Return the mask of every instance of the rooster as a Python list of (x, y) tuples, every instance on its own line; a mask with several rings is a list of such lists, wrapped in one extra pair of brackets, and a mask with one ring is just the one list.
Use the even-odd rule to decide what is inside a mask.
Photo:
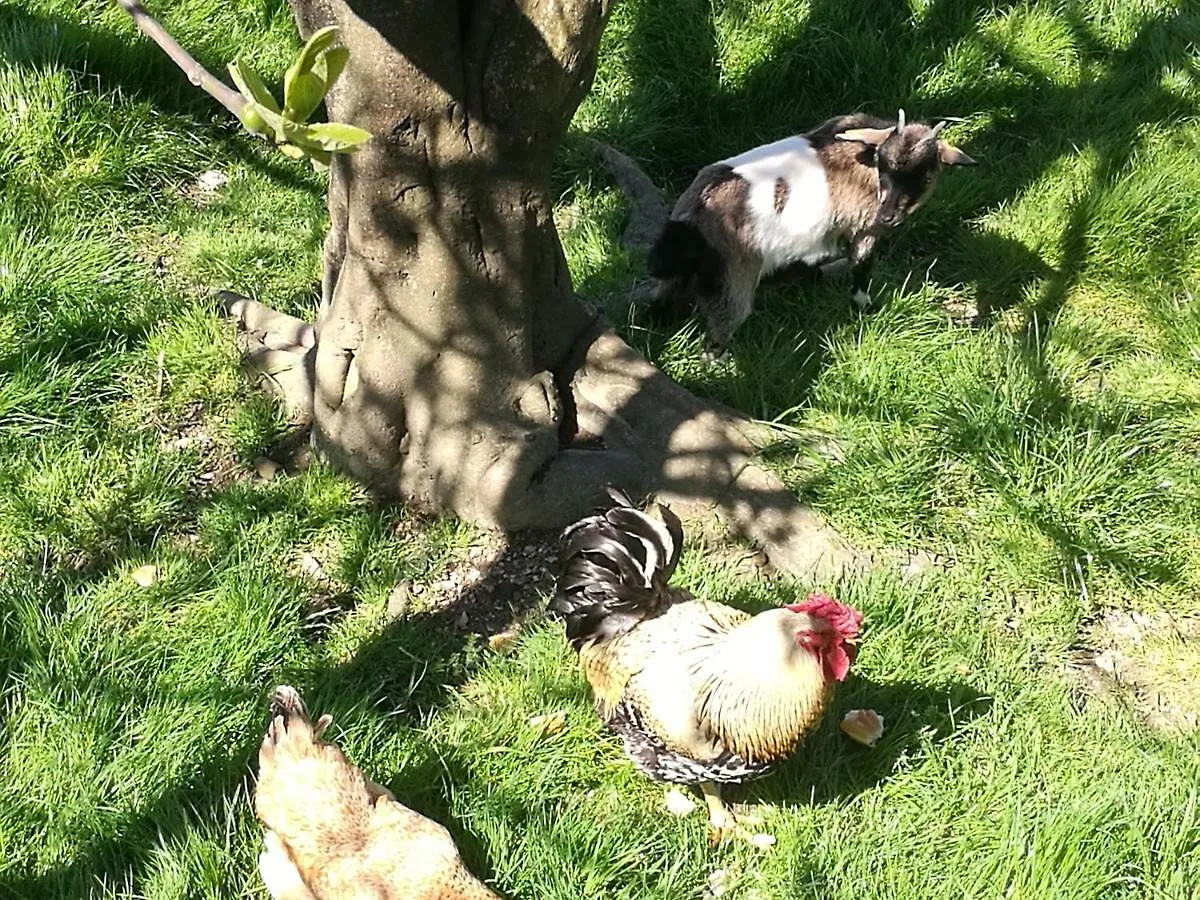
[(657, 518), (637, 510), (625, 494), (609, 488), (615, 507), (583, 519), (566, 529), (552, 610), (565, 619), (566, 632), (593, 692), (597, 714), (623, 741), (625, 752), (642, 771), (655, 781), (699, 786), (708, 807), (711, 839), (748, 835), (721, 798), (720, 786), (757, 778), (785, 759), (819, 722), (836, 683), (844, 679), (854, 659), (862, 614), (821, 594), (753, 616), (722, 604), (698, 599), (668, 583), (679, 559), (683, 536), (679, 519), (667, 507), (657, 506)]
[(266, 827), (265, 848), (260, 857), (260, 871), (273, 900), (487, 900), (498, 897), (468, 872), (447, 829), (398, 803), (390, 791), (368, 779), (335, 747), (320, 738), (333, 719), (325, 714), (313, 726), (298, 693), (292, 687), (279, 686), (271, 699), (271, 721), (259, 751), (259, 776), (255, 799), (256, 812)]

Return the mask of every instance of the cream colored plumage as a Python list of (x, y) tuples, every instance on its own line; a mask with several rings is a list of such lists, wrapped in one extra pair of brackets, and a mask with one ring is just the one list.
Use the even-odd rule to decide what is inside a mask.
[(625, 495), (610, 491), (617, 504), (607, 512), (585, 519), (568, 529), (553, 610), (565, 617), (567, 634), (577, 649), (601, 719), (622, 738), (627, 755), (654, 780), (700, 786), (709, 804), (711, 824), (718, 835), (732, 830), (733, 819), (721, 802), (719, 784), (742, 782), (761, 775), (788, 756), (820, 720), (835, 683), (844, 677), (853, 659), (861, 614), (822, 595), (754, 615), (717, 603), (698, 599), (667, 584), (678, 560), (682, 539), (681, 523), (663, 506), (655, 518), (635, 509)]
[(266, 829), (264, 850), (260, 857), (260, 871), (274, 900), (497, 900), (497, 896), (467, 870), (447, 829), (400, 804), (389, 791), (366, 778), (336, 747), (320, 738), (332, 719), (324, 715), (314, 727), (297, 692), (281, 685), (272, 698), (272, 719), (260, 748), (255, 808)]

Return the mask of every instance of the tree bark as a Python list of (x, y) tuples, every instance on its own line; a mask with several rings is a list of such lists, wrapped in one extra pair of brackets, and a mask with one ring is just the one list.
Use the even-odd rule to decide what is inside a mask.
[(292, 4), (303, 32), (334, 23), (353, 53), (347, 70), (328, 100), (330, 120), (353, 122), (376, 136), (360, 153), (337, 158), (330, 177), (331, 230), (325, 244), (325, 293), (317, 326), (313, 412), (314, 445), (336, 465), (386, 494), (405, 496), (431, 508), (448, 509), (485, 524), (513, 527), (566, 516), (567, 499), (557, 493), (578, 466), (562, 449), (563, 408), (553, 373), (592, 318), (574, 299), (551, 213), (549, 178), (553, 151), (594, 73), (596, 47), (609, 10), (609, 2), (366, 2), (362, 0), (297, 0)]
[(311, 416), (315, 449), (384, 497), (401, 497), (490, 526), (509, 528), (562, 526), (599, 503), (603, 484), (614, 483), (635, 494), (654, 491), (677, 503), (701, 503), (722, 511), (731, 524), (761, 542), (776, 563), (794, 571), (833, 573), (855, 558), (847, 546), (768, 473), (753, 466), (750, 423), (701, 403), (641, 359), (575, 297), (552, 217), (549, 187), (553, 152), (591, 81), (611, 0), (289, 0), (303, 34), (333, 23), (352, 52), (348, 68), (327, 99), (329, 120), (353, 123), (375, 135), (359, 153), (334, 157), (329, 194), (330, 230), (324, 245), (324, 279), (314, 341), (301, 324), (246, 301), (234, 306), (254, 345), (250, 360), (281, 379), (291, 357), (293, 405)]

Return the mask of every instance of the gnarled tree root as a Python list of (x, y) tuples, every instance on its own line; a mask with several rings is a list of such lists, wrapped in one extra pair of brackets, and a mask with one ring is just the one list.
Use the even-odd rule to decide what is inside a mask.
[[(507, 528), (559, 527), (586, 513), (598, 501), (603, 483), (614, 483), (634, 493), (653, 494), (685, 515), (716, 515), (730, 528), (760, 546), (776, 567), (799, 577), (833, 579), (868, 562), (815, 513), (804, 505), (772, 474), (752, 459), (766, 433), (754, 423), (700, 400), (652, 366), (609, 329), (598, 323), (558, 382), (569, 386), (575, 419), (574, 437), (527, 484), (506, 486), (504, 507), (495, 518)], [(239, 324), (239, 341), (247, 370), (279, 394), (296, 421), (311, 414), (313, 335), (309, 324), (237, 295), (223, 293), (224, 308)]]
[(776, 567), (797, 576), (831, 578), (866, 565), (867, 560), (812, 510), (800, 503), (784, 484), (752, 458), (765, 436), (755, 424), (698, 399), (651, 365), (608, 329), (594, 339), (572, 383), (582, 433), (596, 434), (608, 448), (642, 460), (647, 489), (684, 514), (716, 513), (728, 527), (759, 545)]

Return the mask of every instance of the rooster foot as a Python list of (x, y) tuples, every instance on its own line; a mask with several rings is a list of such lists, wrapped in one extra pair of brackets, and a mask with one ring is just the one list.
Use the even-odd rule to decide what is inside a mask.
[(709, 810), (709, 841), (711, 847), (730, 838), (736, 838), (744, 841), (759, 849), (765, 849), (774, 845), (775, 837), (767, 833), (750, 831), (751, 827), (762, 827), (764, 820), (756, 816), (745, 814), (737, 816), (725, 805), (720, 795), (719, 786), (714, 783), (708, 782), (699, 785)]
[[(747, 827), (747, 822), (736, 817), (730, 812), (727, 819), (721, 819), (716, 821), (710, 816), (709, 829), (709, 846), (715, 846), (726, 840), (735, 839), (746, 843), (757, 849), (765, 850), (775, 845), (776, 840), (774, 836), (766, 832), (754, 831)], [(760, 824), (761, 820), (753, 819)]]
[(745, 829), (740, 826), (734, 814), (724, 807), (714, 808), (710, 804), (709, 819), (709, 846), (714, 846), (733, 837), (744, 837), (740, 832), (745, 832)]

